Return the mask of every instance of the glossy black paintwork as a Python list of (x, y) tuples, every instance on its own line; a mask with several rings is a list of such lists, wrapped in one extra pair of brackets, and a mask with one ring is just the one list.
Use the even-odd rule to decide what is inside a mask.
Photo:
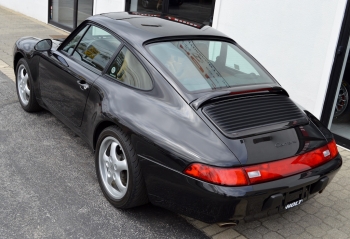
[[(335, 159), (317, 168), (308, 171), (275, 181), (250, 186), (236, 187), (228, 187), (216, 185), (200, 181), (146, 159), (142, 157), (140, 159), (146, 181), (150, 201), (154, 204), (188, 216), (193, 217), (208, 223), (223, 222), (230, 220), (238, 221), (245, 220), (250, 220), (279, 212), (284, 211), (283, 205), (264, 211), (262, 209), (265, 201), (272, 195), (279, 193), (285, 194), (306, 187), (310, 187), (323, 177), (327, 176), (330, 182), (338, 171), (342, 164), (342, 158), (338, 155)], [(308, 195), (308, 198), (314, 197), (317, 193)]]
[[(233, 217), (242, 218), (250, 211), (258, 213), (259, 209), (247, 209), (247, 202), (261, 203), (258, 195), (271, 193), (280, 190), (284, 191), (306, 184), (315, 182), (323, 175), (332, 175), (341, 166), (341, 157), (322, 167), (324, 171), (311, 170), (307, 175), (301, 174), (276, 181), (253, 186), (239, 187), (223, 187), (202, 182), (183, 175), (182, 171), (192, 162), (199, 162), (215, 166), (230, 167), (253, 164), (285, 158), (306, 152), (324, 145), (331, 140), (331, 133), (308, 112), (309, 123), (289, 129), (273, 131), (266, 129), (263, 134), (255, 134), (235, 139), (228, 138), (219, 131), (203, 113), (201, 106), (228, 98), (248, 94), (270, 94), (269, 90), (262, 92), (258, 90), (261, 86), (255, 86), (231, 88), (213, 98), (207, 97), (203, 102), (203, 97), (212, 92), (192, 94), (182, 89), (149, 53), (145, 46), (147, 42), (176, 39), (218, 39), (235, 43), (223, 34), (209, 27), (196, 28), (159, 18), (125, 13), (91, 16), (63, 42), (55, 41), (50, 52), (36, 52), (33, 47), (40, 39), (30, 37), (18, 39), (14, 49), (14, 66), (20, 57), (24, 57), (29, 64), (34, 85), (35, 94), (40, 105), (50, 111), (90, 145), (94, 150), (100, 132), (109, 125), (117, 125), (129, 136), (140, 160), (150, 199), (152, 203), (204, 220), (212, 222)], [(139, 90), (118, 82), (101, 72), (82, 66), (60, 49), (68, 42), (83, 28), (85, 24), (92, 24), (113, 32), (122, 43), (119, 49), (125, 46), (137, 57), (147, 70), (153, 80), (153, 89), (148, 91)], [(277, 94), (288, 94), (277, 82), (267, 86), (275, 90)], [(141, 24), (157, 24), (161, 27), (146, 27)], [(192, 103), (197, 100), (201, 103), (196, 108)], [(85, 84), (89, 87), (83, 90), (81, 84)], [(246, 195), (252, 198), (245, 199)]]
[[(106, 76), (98, 79), (95, 83), (95, 87), (101, 90), (100, 94), (110, 96), (102, 101), (102, 111), (105, 117), (109, 118), (111, 121), (116, 122), (131, 130), (136, 136), (136, 146), (138, 154), (143, 155), (155, 161), (178, 170), (183, 170), (186, 165), (190, 162), (202, 161), (207, 164), (212, 164), (213, 158), (218, 166), (228, 166), (239, 165), (237, 159), (233, 156), (225, 145), (201, 119), (193, 110), (170, 86), (166, 81), (159, 81), (155, 82), (153, 90), (149, 91), (136, 90), (123, 84), (118, 83)], [(153, 76), (160, 79), (160, 74), (154, 71)], [(115, 112), (121, 112), (117, 115)]]
[[(39, 69), (40, 73), (39, 77), (41, 96), (44, 103), (48, 108), (53, 109), (58, 112), (68, 120), (75, 126), (79, 127), (81, 124), (87, 99), (90, 91), (90, 88), (99, 75), (91, 71), (59, 52), (54, 52), (52, 53), (43, 53), (39, 65)], [(64, 63), (65, 63), (69, 66), (67, 67)]]

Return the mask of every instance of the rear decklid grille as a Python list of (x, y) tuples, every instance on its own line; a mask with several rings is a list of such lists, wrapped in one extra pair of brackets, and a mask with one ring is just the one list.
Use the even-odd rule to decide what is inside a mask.
[(244, 135), (248, 135), (267, 132), (269, 131), (292, 127), (294, 126), (308, 123), (306, 116), (290, 99), (288, 96), (282, 95), (265, 95), (259, 96), (241, 98), (237, 98), (215, 103), (204, 107), (203, 112), (208, 118), (222, 133), (231, 138), (240, 137)]

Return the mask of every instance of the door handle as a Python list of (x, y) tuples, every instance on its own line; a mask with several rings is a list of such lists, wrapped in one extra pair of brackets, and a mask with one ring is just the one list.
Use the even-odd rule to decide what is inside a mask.
[(81, 90), (87, 90), (89, 88), (89, 84), (87, 84), (85, 80), (78, 80), (77, 82), (79, 85)]

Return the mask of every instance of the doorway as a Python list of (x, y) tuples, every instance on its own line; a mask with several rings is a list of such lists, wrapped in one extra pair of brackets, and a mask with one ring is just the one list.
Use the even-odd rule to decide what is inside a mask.
[(349, 103), (350, 95), (350, 59), (349, 55), (350, 43), (350, 0), (347, 4), (341, 29), (335, 56), (329, 82), (329, 84), (325, 99), (324, 105), (321, 118), (321, 122), (331, 130), (336, 140), (337, 144), (350, 149), (350, 101)]
[(49, 0), (49, 23), (56, 26), (69, 31), (75, 30), (74, 29), (87, 18), (93, 14), (93, 0)]

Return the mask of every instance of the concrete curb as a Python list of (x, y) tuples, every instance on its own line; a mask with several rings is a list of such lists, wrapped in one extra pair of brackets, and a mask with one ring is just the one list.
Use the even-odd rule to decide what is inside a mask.
[(0, 71), (3, 73), (8, 77), (14, 82), (15, 82), (15, 76), (13, 68), (8, 65), (0, 59)]

